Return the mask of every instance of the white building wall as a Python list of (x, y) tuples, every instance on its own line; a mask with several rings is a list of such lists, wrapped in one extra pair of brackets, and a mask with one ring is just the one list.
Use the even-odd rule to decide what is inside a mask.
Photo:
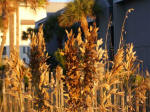
[(22, 6), (19, 8), (20, 20), (24, 19), (27, 20), (33, 20), (37, 21), (41, 20), (41, 19), (46, 17), (46, 9), (44, 8), (36, 8), (36, 10), (34, 10), (28, 7)]
[[(18, 34), (22, 35), (22, 32), (27, 30), (29, 28), (33, 28), (36, 26), (34, 25), (21, 25), (21, 20), (34, 20), (35, 22), (40, 20), (46, 17), (47, 15), (46, 16), (47, 12), (46, 14), (46, 9), (42, 8), (37, 8), (36, 10), (30, 9), (32, 8), (22, 6), (22, 7), (19, 8), (19, 12), (20, 18), (19, 17), (20, 23), (20, 33)], [(30, 40), (25, 41), (24, 39), (23, 41), (20, 37), (20, 45), (29, 45), (30, 44)]]
[[(20, 37), (21, 37), (23, 31), (27, 31), (28, 28), (33, 28), (36, 26), (34, 25), (21, 25), (21, 20), (34, 20), (35, 22), (40, 20), (46, 17), (47, 16), (46, 9), (42, 8), (40, 8), (36, 9), (36, 11), (28, 7), (25, 7), (23, 6), (19, 8), (19, 12), (20, 18), (19, 17), (20, 23), (20, 32), (19, 30)], [(29, 38), (28, 40), (22, 40), (22, 38), (20, 38), (19, 42), (20, 42), (20, 56), (24, 61), (25, 59), (28, 64), (29, 62), (29, 57), (28, 59), (29, 49), (30, 42)], [(25, 49), (25, 53), (24, 51), (23, 49)]]
[[(27, 55), (29, 50), (28, 50), (30, 45), (30, 41), (29, 39), (27, 40), (22, 40), (22, 33), (23, 31), (27, 31), (28, 28), (34, 28), (35, 26), (35, 24), (25, 25), (21, 24), (21, 21), (24, 20), (34, 20), (35, 22), (40, 20), (46, 17), (47, 16), (46, 9), (47, 8), (38, 8), (35, 10), (32, 9), (28, 7), (22, 6), (20, 6), (19, 9), (19, 37), (20, 51), (20, 55), (21, 59), (25, 59), (27, 64), (29, 62), (28, 55)], [(6, 42), (5, 44), (7, 56), (9, 56), (9, 27), (7, 33)], [(14, 45), (16, 45), (16, 12), (14, 15)], [(26, 53), (23, 52), (23, 48), (25, 47), (25, 49)], [(0, 44), (2, 40), (1, 39), (0, 37)], [(0, 36), (2, 36), (2, 33), (0, 33)]]

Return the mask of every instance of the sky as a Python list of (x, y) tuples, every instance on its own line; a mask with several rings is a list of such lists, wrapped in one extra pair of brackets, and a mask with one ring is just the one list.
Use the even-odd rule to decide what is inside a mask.
[(68, 2), (72, 0), (50, 0), (48, 1), (55, 2)]

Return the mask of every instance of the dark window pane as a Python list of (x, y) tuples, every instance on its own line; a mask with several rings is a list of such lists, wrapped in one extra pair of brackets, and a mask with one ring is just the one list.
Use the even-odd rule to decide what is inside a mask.
[(3, 51), (3, 55), (6, 55), (6, 47), (4, 47)]
[(23, 47), (23, 53), (26, 53), (26, 50), (25, 49), (27, 48)]
[(30, 53), (30, 47), (28, 47), (28, 53)]

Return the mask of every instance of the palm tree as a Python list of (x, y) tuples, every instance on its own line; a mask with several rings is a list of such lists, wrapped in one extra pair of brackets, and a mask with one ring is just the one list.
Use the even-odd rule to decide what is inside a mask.
[(63, 14), (59, 17), (59, 25), (64, 27), (68, 26), (72, 26), (75, 23), (80, 22), (81, 24), (81, 26), (85, 35), (86, 38), (89, 34), (88, 27), (87, 17), (91, 17), (94, 18), (93, 14), (94, 0), (75, 0), (73, 1), (68, 3), (65, 9)]
[[(20, 2), (22, 2), (26, 4), (28, 7), (28, 4), (31, 8), (36, 9), (36, 7), (41, 6), (47, 2), (47, 0), (0, 0), (0, 13), (2, 20), (2, 28), (3, 26), (2, 30), (3, 34), (2, 39), (0, 50), (0, 60), (2, 59), (2, 55), (4, 47), (4, 45), (6, 41), (6, 36), (8, 28), (9, 20), (10, 15), (15, 12), (16, 8), (18, 7)], [(18, 34), (17, 33), (17, 38), (19, 38)], [(18, 21), (20, 20), (18, 19), (17, 19)], [(18, 43), (18, 40), (17, 41)], [(17, 45), (18, 47), (18, 44)]]

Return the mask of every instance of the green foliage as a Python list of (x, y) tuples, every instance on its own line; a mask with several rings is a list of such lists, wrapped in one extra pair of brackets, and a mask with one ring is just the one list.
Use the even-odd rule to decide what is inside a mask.
[(103, 13), (101, 7), (97, 2), (98, 1), (95, 1), (93, 9), (93, 13), (96, 17), (96, 20), (95, 20), (98, 26), (99, 22), (99, 19), (101, 14)]
[(5, 65), (1, 65), (0, 68), (0, 70), (4, 70), (5, 69)]
[(144, 81), (144, 77), (140, 75), (134, 75), (136, 74), (132, 75), (134, 74), (130, 75), (129, 79), (124, 78), (124, 90), (127, 92), (130, 87), (132, 90), (139, 86), (139, 84), (140, 86), (143, 81)]
[(64, 28), (61, 28), (58, 24), (58, 15), (56, 14), (57, 15), (53, 15), (49, 17), (48, 18), (43, 26), (44, 36), (46, 41), (49, 41), (55, 36), (60, 39), (64, 39), (63, 38), (65, 34), (65, 32)]
[(29, 83), (29, 78), (26, 76), (24, 76), (24, 83), (27, 84)]
[(33, 33), (37, 33), (37, 29), (29, 28), (28, 27), (27, 31), (23, 31), (22, 34), (22, 39), (25, 40), (26, 40), (32, 37)]
[(102, 11), (101, 7), (97, 2), (96, 0), (93, 7), (93, 11), (94, 15), (98, 16), (99, 15), (103, 12)]
[(47, 1), (48, 0), (39, 0), (37, 1), (39, 6), (43, 6)]
[(65, 69), (65, 65), (66, 61), (65, 63), (65, 58), (62, 53), (62, 51), (63, 50), (59, 49), (54, 53), (54, 55), (56, 59), (59, 63), (60, 66)]
[(75, 0), (72, 2), (68, 3), (68, 4), (65, 9), (64, 13), (59, 17), (59, 22), (60, 26), (64, 26), (64, 27), (68, 26), (72, 26), (74, 23), (79, 22), (80, 22), (82, 17), (84, 16), (85, 17), (90, 16), (88, 17), (93, 17), (93, 12), (94, 0)]
[(144, 79), (144, 77), (140, 75), (136, 75), (135, 82), (135, 83), (137, 86), (141, 84), (141, 83)]
[(49, 66), (50, 64), (50, 71), (55, 71), (56, 68), (59, 63), (56, 59), (57, 58), (53, 55), (55, 54), (51, 55), (48, 56), (51, 58), (48, 58), (47, 63)]

